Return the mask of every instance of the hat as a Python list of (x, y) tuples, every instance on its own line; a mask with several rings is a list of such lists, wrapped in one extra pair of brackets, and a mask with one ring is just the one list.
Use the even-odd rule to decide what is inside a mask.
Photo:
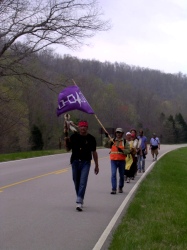
[(78, 126), (79, 127), (88, 127), (88, 122), (86, 121), (79, 121)]
[(119, 132), (124, 133), (123, 129), (121, 128), (117, 128), (115, 132)]
[(130, 131), (129, 133), (128, 131), (126, 134), (127, 137), (127, 135), (131, 135)]

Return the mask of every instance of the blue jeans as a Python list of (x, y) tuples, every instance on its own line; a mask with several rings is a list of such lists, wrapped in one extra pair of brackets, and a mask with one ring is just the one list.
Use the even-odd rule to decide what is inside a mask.
[(144, 171), (145, 169), (145, 160), (143, 156), (144, 155), (138, 155), (138, 170), (140, 171)]
[(122, 189), (124, 185), (124, 181), (125, 165), (125, 161), (121, 160), (111, 160), (111, 176), (112, 190), (115, 191), (116, 191), (117, 187), (117, 168), (119, 172), (119, 189)]
[(79, 203), (83, 204), (83, 202), (87, 185), (87, 183), (89, 172), (90, 171), (91, 161), (84, 161), (74, 160), (72, 163), (72, 175), (75, 187), (77, 198), (76, 202)]

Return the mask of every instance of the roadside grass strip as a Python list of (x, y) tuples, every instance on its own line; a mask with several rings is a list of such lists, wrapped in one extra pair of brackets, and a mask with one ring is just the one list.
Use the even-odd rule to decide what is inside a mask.
[(139, 187), (120, 224), (117, 228), (113, 235), (109, 250), (132, 250), (136, 249), (146, 250), (150, 249), (151, 250), (182, 250), (187, 249), (187, 171), (187, 148), (182, 148), (175, 150), (168, 153), (157, 162), (152, 170), (146, 177)]
[(0, 162), (4, 162), (14, 160), (26, 159), (35, 157), (39, 157), (43, 156), (59, 154), (67, 152), (63, 149), (61, 150), (47, 150), (35, 151), (21, 152), (6, 154), (0, 154)]

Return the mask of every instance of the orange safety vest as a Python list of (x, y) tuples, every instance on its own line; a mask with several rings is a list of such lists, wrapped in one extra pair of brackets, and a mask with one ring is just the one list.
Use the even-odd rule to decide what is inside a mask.
[(125, 148), (124, 143), (124, 139), (120, 141), (115, 141), (115, 144), (112, 145), (110, 155), (110, 160), (121, 160), (125, 161), (126, 157), (126, 155), (124, 155), (124, 153), (118, 151), (118, 147), (117, 149), (116, 145), (123, 150)]

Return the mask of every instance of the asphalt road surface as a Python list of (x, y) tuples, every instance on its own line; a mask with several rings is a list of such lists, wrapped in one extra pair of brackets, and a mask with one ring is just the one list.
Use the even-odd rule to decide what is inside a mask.
[[(94, 173), (94, 166), (93, 162), (90, 173), (85, 198), (85, 203), (83, 208), (83, 212), (76, 211), (76, 199), (72, 176), (71, 168), (69, 164), (70, 153), (56, 155), (9, 162), (4, 163), (0, 163), (0, 250), (92, 250), (107, 249), (113, 231), (118, 224), (140, 183), (154, 166), (150, 152), (146, 159), (146, 173), (138, 173), (135, 179), (129, 183), (125, 183), (123, 194), (111, 195), (110, 170), (109, 149), (98, 149), (100, 172), (97, 176)], [(158, 159), (167, 152), (186, 145), (161, 145), (161, 148)]]

